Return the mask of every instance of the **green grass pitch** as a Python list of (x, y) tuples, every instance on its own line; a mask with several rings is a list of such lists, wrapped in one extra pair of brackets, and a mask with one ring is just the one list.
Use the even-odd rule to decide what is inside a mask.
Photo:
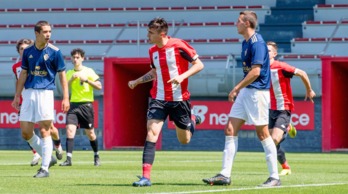
[(29, 165), (32, 155), (30, 151), (0, 151), (0, 193), (81, 193), (103, 194), (108, 193), (232, 193), (275, 193), (279, 194), (300, 193), (316, 194), (327, 193), (333, 194), (337, 193), (348, 194), (348, 153), (287, 153), (287, 158), (292, 170), (292, 174), (281, 178), (282, 186), (278, 188), (258, 188), (257, 185), (265, 181), (269, 177), (263, 153), (253, 152), (238, 152), (234, 163), (232, 175), (232, 184), (228, 186), (212, 186), (204, 184), (200, 179), (212, 176), (219, 172), (221, 166), (222, 152), (197, 151), (193, 152), (185, 151), (157, 151), (151, 178), (153, 186), (149, 187), (132, 187), (132, 182), (138, 180), (136, 176), (141, 174), (142, 151), (101, 151), (100, 154), (102, 166), (98, 167), (93, 167), (93, 151), (74, 151), (73, 156), (73, 167), (61, 167), (57, 165), (50, 168), (50, 178), (36, 179), (32, 177), (40, 166), (33, 167)]

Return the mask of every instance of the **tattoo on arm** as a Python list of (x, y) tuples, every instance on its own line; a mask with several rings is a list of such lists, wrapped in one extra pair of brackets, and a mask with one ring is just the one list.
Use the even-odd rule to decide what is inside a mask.
[(144, 75), (142, 79), (142, 81), (143, 83), (153, 80), (154, 76), (150, 73), (148, 73)]

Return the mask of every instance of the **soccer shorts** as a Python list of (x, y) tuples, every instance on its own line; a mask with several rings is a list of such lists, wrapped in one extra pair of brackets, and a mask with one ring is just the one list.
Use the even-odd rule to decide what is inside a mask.
[(27, 89), (22, 92), (22, 94), (23, 100), (20, 111), (19, 121), (25, 121), (35, 123), (46, 120), (53, 120), (54, 118), (54, 95), (53, 90), (35, 89)]
[(284, 131), (284, 133), (287, 133), (287, 129), (290, 123), (291, 116), (291, 112), (288, 110), (269, 110), (269, 129), (275, 128), (275, 127), (280, 129)]
[(240, 90), (240, 91), (230, 111), (229, 116), (230, 117), (236, 118), (244, 120), (247, 124), (251, 124), (257, 126), (268, 125), (269, 120), (269, 111), (270, 95), (269, 90), (262, 90), (251, 88), (244, 88)]
[(67, 126), (69, 124), (77, 125), (75, 126), (86, 129), (93, 129), (94, 127), (94, 113), (93, 106), (91, 102), (84, 102), (80, 103), (72, 102), (70, 104), (71, 106), (67, 114), (66, 122)]
[(169, 119), (174, 122), (177, 127), (184, 130), (189, 128), (191, 124), (191, 105), (189, 100), (183, 101), (166, 101), (154, 99), (151, 99), (147, 115), (147, 119), (150, 120), (152, 119), (161, 120), (165, 121), (169, 114)]

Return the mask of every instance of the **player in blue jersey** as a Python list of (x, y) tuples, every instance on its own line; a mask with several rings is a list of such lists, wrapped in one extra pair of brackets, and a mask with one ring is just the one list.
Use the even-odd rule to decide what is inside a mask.
[[(46, 21), (39, 21), (34, 28), (36, 38), (34, 44), (29, 46), (24, 50), (22, 60), (22, 70), (19, 77), (13, 104), (21, 113), (19, 119), (22, 132), (22, 137), (42, 156), (42, 164), (36, 175), (33, 176), (36, 178), (41, 178), (49, 176), (48, 168), (58, 162), (56, 160), (52, 155), (53, 144), (50, 133), (50, 129), (54, 115), (54, 95), (53, 90), (56, 88), (55, 83), (55, 76), (58, 73), (63, 92), (62, 109), (63, 112), (67, 112), (70, 106), (69, 101), (67, 82), (65, 72), (66, 67), (64, 61), (61, 51), (56, 47), (49, 43), (51, 35), (51, 25)], [(34, 127), (35, 123), (38, 123), (41, 135), (41, 139), (36, 135), (34, 133)], [(21, 94), (23, 97), (23, 102), (20, 108), (19, 106)]]
[[(16, 88), (17, 86), (17, 81), (19, 77), (21, 70), (22, 63), (21, 61), (24, 49), (30, 45), (34, 43), (34, 40), (24, 38), (19, 40), (18, 41), (16, 45), (16, 49), (19, 54), (20, 58), (20, 61), (19, 61), (12, 66), (12, 69), (14, 74), (16, 78)], [(60, 160), (62, 159), (62, 152), (63, 152), (60, 141), (59, 133), (57, 128), (52, 123), (51, 130), (51, 135), (53, 139), (55, 149), (56, 153), (56, 157)], [(32, 151), (34, 155), (34, 156), (30, 164), (32, 166), (37, 166), (41, 157), (36, 151), (36, 150), (31, 147), (29, 143), (28, 144)], [(19, 107), (20, 106), (22, 102), (20, 101)], [(19, 110), (18, 115), (20, 115), (20, 111)]]
[(257, 25), (257, 16), (255, 12), (251, 11), (244, 11), (240, 13), (237, 23), (237, 27), (238, 33), (242, 35), (245, 39), (242, 44), (242, 51), (241, 55), (243, 66), (244, 77), (232, 90), (228, 96), (229, 101), (233, 103), (229, 116), (228, 122), (225, 128), (225, 147), (223, 153), (223, 159), (222, 170), (214, 177), (203, 179), (203, 182), (212, 185), (231, 185), (231, 174), (233, 162), (238, 148), (238, 133), (242, 125), (246, 123), (255, 125), (257, 135), (263, 147), (270, 176), (264, 183), (258, 186), (267, 187), (279, 186), (281, 184), (278, 173), (277, 162), (277, 150), (272, 138), (269, 133), (268, 128), (268, 114), (270, 99), (270, 64), (267, 46), (261, 35), (255, 32)]

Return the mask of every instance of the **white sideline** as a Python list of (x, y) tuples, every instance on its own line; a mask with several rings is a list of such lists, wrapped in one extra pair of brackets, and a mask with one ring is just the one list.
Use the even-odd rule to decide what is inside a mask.
[(205, 193), (224, 192), (237, 191), (252, 190), (271, 189), (287, 188), (298, 187), (315, 187), (324, 186), (343, 185), (348, 184), (348, 183), (326, 183), (324, 184), (307, 184), (293, 185), (274, 187), (269, 187), (271, 188), (263, 187), (256, 187), (244, 188), (226, 189), (209, 190), (191, 191), (173, 192), (168, 192), (154, 193), (150, 193), (153, 194), (181, 194), (200, 193)]

